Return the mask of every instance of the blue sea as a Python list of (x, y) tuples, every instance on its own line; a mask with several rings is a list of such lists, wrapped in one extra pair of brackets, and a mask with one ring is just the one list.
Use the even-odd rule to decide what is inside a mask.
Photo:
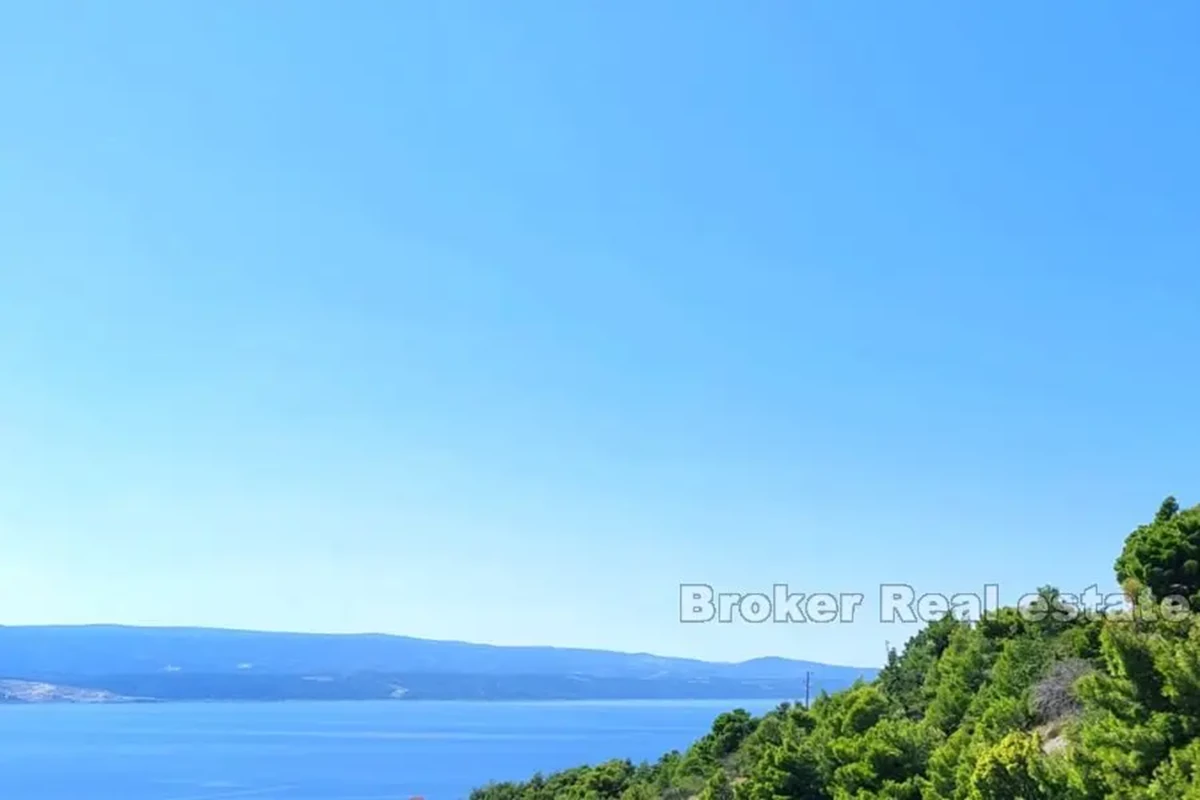
[(739, 706), (758, 714), (775, 706), (774, 701), (720, 701), (533, 702), (365, 702), (261, 704), (61, 705), (0, 706), (0, 799), (13, 800), (404, 800), (419, 795), (429, 800), (465, 798), (471, 789), (492, 780), (524, 779), (533, 774), (615, 758), (652, 761), (665, 751), (684, 748), (707, 730), (716, 714)]

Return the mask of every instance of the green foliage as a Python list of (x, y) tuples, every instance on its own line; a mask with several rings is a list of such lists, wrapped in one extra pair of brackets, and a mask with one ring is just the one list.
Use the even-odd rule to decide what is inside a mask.
[[(921, 630), (899, 653), (892, 651), (877, 680), (817, 698), (810, 710), (785, 703), (758, 719), (739, 709), (719, 715), (708, 732), (684, 752), (668, 754), (655, 763), (635, 766), (624, 760), (580, 767), (522, 783), (494, 784), (472, 793), (472, 800), (888, 800), (1200, 800), (1200, 623), (1137, 613), (1127, 618), (1093, 619), (1067, 607), (1054, 587), (1041, 587), (1035, 610), (1002, 609), (973, 624), (948, 617)], [(1200, 542), (1200, 507), (1184, 510), (1170, 497), (1151, 522), (1132, 532), (1117, 563), (1117, 578), (1137, 594), (1198, 593), (1200, 578), (1192, 564)]]
[(735, 800), (733, 786), (725, 770), (719, 770), (709, 779), (699, 796), (699, 800)]
[(1200, 739), (1174, 752), (1169, 760), (1159, 767), (1146, 794), (1147, 800), (1200, 800)]
[(1175, 595), (1194, 599), (1200, 592), (1200, 505), (1181, 512), (1173, 496), (1164, 501), (1153, 522), (1138, 528), (1128, 537), (1123, 550), (1115, 565), (1118, 581), (1136, 591), (1142, 588), (1148, 589), (1152, 596), (1159, 599)]
[(960, 723), (970, 707), (976, 694), (982, 687), (995, 655), (996, 643), (982, 635), (978, 630), (964, 626), (954, 631), (946, 650), (933, 666), (927, 677), (927, 690), (932, 697), (925, 716), (927, 722), (948, 734)]
[(919, 718), (924, 715), (929, 699), (926, 689), (926, 676), (949, 644), (951, 635), (964, 624), (951, 616), (947, 616), (923, 629), (906, 644), (902, 654), (898, 655), (894, 649), (889, 652), (888, 662), (881, 671), (878, 680), (881, 689), (908, 717)]
[(981, 753), (970, 778), (968, 796), (970, 800), (1062, 800), (1068, 793), (1065, 777), (1057, 773), (1043, 753), (1039, 736), (1014, 731), (999, 742)]
[(906, 719), (885, 718), (860, 735), (838, 741), (832, 749), (838, 762), (828, 782), (836, 799), (867, 796), (896, 798), (919, 798), (920, 779), (927, 767), (930, 756), (942, 737), (938, 731), (925, 724)]
[(712, 756), (717, 759), (724, 759), (734, 753), (754, 730), (758, 723), (745, 709), (736, 710), (719, 715), (714, 722), (710, 733), (711, 751)]
[(828, 800), (829, 795), (825, 788), (815, 749), (807, 741), (789, 736), (779, 745), (768, 747), (749, 772), (746, 783), (738, 791), (737, 800)]

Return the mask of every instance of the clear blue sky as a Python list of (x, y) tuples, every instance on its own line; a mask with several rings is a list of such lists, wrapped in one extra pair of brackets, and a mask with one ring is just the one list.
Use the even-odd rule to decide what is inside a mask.
[(1123, 536), (1170, 492), (1193, 504), (1200, 475), (1200, 205), (1199, 8), (1195, 3), (469, 2), (114, 2), (8, 4), (0, 24), (0, 623), (111, 621), (394, 633), (506, 643), (580, 645), (729, 659), (775, 654), (870, 665), (908, 632), (870, 622), (828, 626), (680, 626), (677, 584), (705, 581), (725, 590), (874, 591), (880, 582), (905, 581), (932, 592), (1001, 584), (1005, 601), (1046, 581), (1070, 591), (1108, 580)]

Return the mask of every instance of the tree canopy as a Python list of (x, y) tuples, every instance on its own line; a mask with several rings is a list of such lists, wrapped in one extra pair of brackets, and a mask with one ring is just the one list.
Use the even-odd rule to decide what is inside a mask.
[(1163, 502), (1153, 521), (1136, 529), (1127, 539), (1123, 550), (1115, 565), (1118, 579), (1133, 595), (1145, 588), (1155, 598), (1160, 599), (1175, 595), (1191, 599), (1200, 598), (1200, 505), (1181, 512), (1175, 497), (1168, 497)]

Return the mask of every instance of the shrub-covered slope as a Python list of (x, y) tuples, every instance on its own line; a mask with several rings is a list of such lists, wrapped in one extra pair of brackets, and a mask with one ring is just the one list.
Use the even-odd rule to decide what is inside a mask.
[(1183, 511), (1168, 497), (1153, 521), (1131, 533), (1115, 567), (1131, 608), (1115, 613), (1071, 605), (1051, 587), (1040, 590), (1040, 601), (1025, 609), (1004, 609), (974, 623), (949, 618), (929, 626), (892, 655), (877, 679), (816, 700), (810, 709), (785, 704), (758, 719), (739, 709), (718, 716), (709, 732), (684, 752), (667, 753), (652, 765), (615, 761), (478, 789), (472, 800), (649, 800), (653, 798), (727, 800), (1200, 800), (1200, 626), (1190, 613), (1200, 599), (1200, 506)]

